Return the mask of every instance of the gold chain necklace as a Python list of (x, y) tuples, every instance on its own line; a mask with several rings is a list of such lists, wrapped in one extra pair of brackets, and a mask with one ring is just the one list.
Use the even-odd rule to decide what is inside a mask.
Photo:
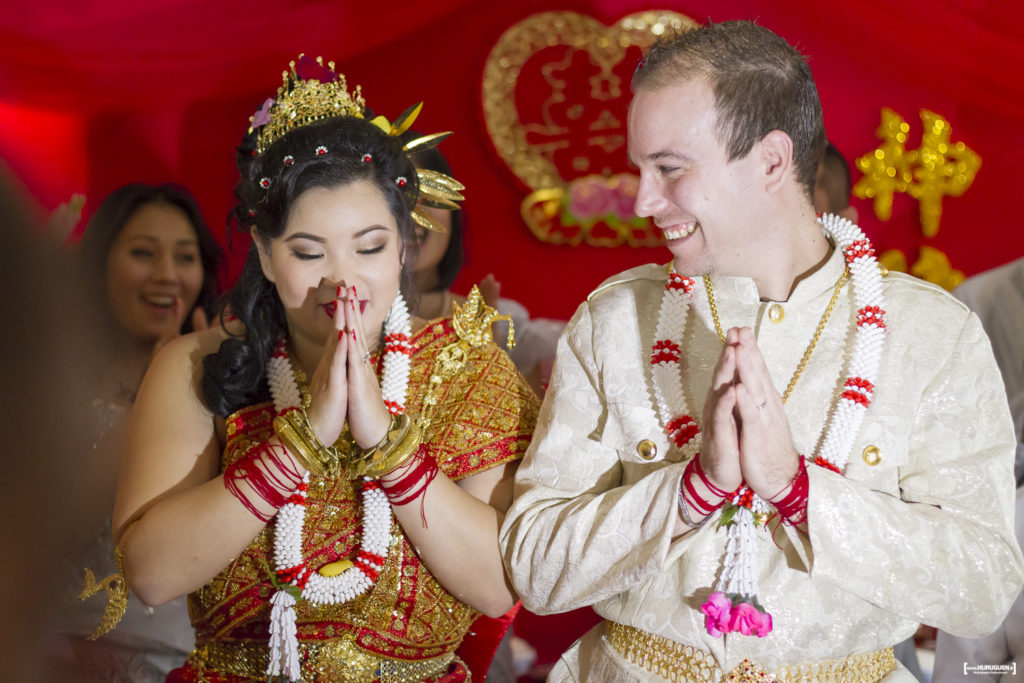
[[(800, 361), (782, 396), (782, 402), (784, 405), (792, 393), (808, 362), (813, 352), (838, 300), (840, 294), (849, 277), (849, 269), (845, 268), (835, 286), (830, 301), (818, 324), (813, 336)], [(711, 281), (709, 275), (704, 275), (703, 279), (715, 329), (723, 345), (725, 344), (725, 337), (721, 324), (715, 300)]]

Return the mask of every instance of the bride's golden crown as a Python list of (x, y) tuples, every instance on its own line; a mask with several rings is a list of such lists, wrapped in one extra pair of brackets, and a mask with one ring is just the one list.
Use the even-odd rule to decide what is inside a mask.
[[(296, 61), (289, 62), (290, 71), (282, 71), (282, 86), (278, 88), (276, 98), (265, 103), (264, 107), (250, 118), (250, 132), (258, 127), (256, 154), (263, 154), (272, 143), (292, 130), (324, 119), (342, 116), (364, 117), (365, 102), (359, 85), (349, 94), (345, 76), (334, 72), (335, 64), (332, 60), (325, 67), (322, 57), (316, 57), (319, 78), (310, 77), (300, 78), (296, 70)], [(303, 61), (304, 55), (299, 54), (299, 61)]]

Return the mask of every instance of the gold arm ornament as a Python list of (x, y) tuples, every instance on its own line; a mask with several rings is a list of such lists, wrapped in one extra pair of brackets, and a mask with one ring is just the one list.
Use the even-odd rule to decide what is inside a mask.
[(101, 590), (105, 591), (108, 599), (101, 622), (93, 632), (87, 637), (91, 642), (114, 629), (122, 619), (127, 609), (128, 591), (128, 585), (123, 572), (123, 554), (119, 547), (115, 551), (115, 560), (118, 571), (97, 582), (93, 571), (87, 568), (84, 571), (84, 586), (78, 598), (83, 601), (89, 599)]

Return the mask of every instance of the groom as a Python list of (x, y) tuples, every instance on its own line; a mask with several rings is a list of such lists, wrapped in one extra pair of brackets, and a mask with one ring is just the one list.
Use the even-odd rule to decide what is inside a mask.
[(1014, 437), (993, 355), (978, 320), (943, 290), (900, 274), (884, 275), (860, 229), (839, 217), (815, 218), (812, 191), (825, 140), (820, 103), (809, 67), (798, 52), (771, 31), (747, 21), (706, 25), (655, 45), (635, 73), (628, 125), (629, 155), (641, 174), (635, 212), (654, 218), (672, 255), (671, 266), (641, 266), (608, 279), (580, 306), (559, 343), (558, 357), (532, 445), (516, 478), (516, 499), (501, 530), (506, 563), (525, 606), (536, 613), (559, 612), (590, 604), (605, 619), (564, 654), (548, 680), (712, 680), (836, 673), (858, 680), (914, 680), (894, 660), (891, 647), (924, 622), (961, 635), (981, 635), (996, 627), (1021, 588), (1024, 566), (1012, 528)]

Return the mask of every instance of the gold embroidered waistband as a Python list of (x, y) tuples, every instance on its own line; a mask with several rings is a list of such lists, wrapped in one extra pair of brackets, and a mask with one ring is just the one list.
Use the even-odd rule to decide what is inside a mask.
[(773, 673), (745, 659), (729, 672), (723, 671), (709, 652), (673, 641), (658, 635), (612, 621), (605, 621), (606, 635), (613, 648), (629, 661), (670, 681), (677, 682), (695, 681), (741, 683), (760, 683), (771, 681), (778, 683), (810, 683), (827, 681), (831, 683), (877, 683), (897, 667), (892, 647), (864, 654), (852, 655), (840, 660), (831, 660), (782, 666)]
[[(412, 683), (443, 674), (457, 658), (451, 653), (424, 660), (403, 660), (380, 657), (361, 650), (348, 638), (340, 637), (321, 642), (299, 642), (299, 655), (302, 681), (330, 681), (340, 683), (371, 683), (378, 680), (382, 683)], [(247, 641), (235, 642), (212, 642), (196, 648), (189, 657), (189, 664), (200, 671), (214, 671), (252, 679), (266, 680), (269, 657), (267, 644)]]

